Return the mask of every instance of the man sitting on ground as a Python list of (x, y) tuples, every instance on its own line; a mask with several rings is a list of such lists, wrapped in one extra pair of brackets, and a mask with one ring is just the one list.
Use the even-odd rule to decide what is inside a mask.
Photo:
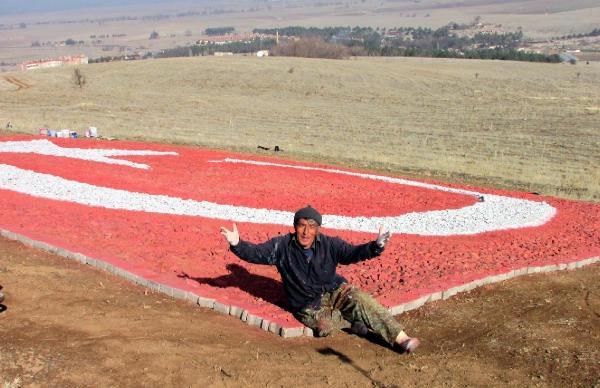
[(419, 339), (409, 337), (388, 310), (367, 293), (348, 283), (346, 279), (336, 273), (337, 264), (350, 264), (380, 256), (392, 234), (381, 226), (376, 240), (360, 245), (352, 245), (339, 238), (320, 233), (322, 217), (317, 210), (309, 206), (297, 211), (294, 216), (294, 225), (295, 233), (279, 236), (260, 244), (254, 244), (240, 239), (236, 223), (231, 231), (221, 226), (221, 233), (229, 243), (232, 252), (242, 260), (252, 263), (277, 266), (294, 316), (301, 322), (313, 330), (316, 336), (327, 336), (337, 329), (344, 327), (344, 320), (350, 322), (354, 333), (366, 335), (369, 330), (379, 335), (391, 345), (400, 351), (410, 353), (420, 345)]

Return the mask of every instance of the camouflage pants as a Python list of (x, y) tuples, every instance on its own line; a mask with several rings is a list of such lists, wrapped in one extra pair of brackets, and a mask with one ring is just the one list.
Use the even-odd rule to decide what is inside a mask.
[(319, 308), (315, 309), (308, 307), (301, 310), (294, 315), (298, 320), (313, 330), (315, 336), (323, 337), (343, 328), (348, 327), (348, 323), (352, 324), (356, 322), (362, 323), (373, 332), (379, 335), (390, 344), (394, 343), (396, 338), (403, 328), (393, 317), (388, 310), (367, 293), (349, 284), (342, 284), (338, 289), (324, 294), (321, 299), (321, 304)]

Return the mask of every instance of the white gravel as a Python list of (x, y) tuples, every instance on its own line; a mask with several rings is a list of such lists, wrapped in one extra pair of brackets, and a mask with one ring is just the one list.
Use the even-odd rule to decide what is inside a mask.
[[(405, 186), (414, 186), (471, 196), (483, 199), (470, 206), (459, 209), (417, 212), (395, 216), (377, 217), (351, 217), (339, 215), (323, 215), (323, 224), (326, 228), (371, 232), (376, 233), (382, 223), (395, 233), (448, 236), (453, 235), (466, 235), (498, 230), (530, 227), (542, 225), (555, 215), (556, 209), (546, 203), (481, 193), (389, 177), (331, 169), (234, 159), (225, 159), (212, 162), (250, 164), (272, 168), (287, 168), (308, 170), (359, 177), (369, 180), (378, 180)], [(253, 208), (141, 193), (96, 186), (19, 168), (11, 165), (0, 164), (0, 188), (34, 196), (60, 201), (68, 201), (90, 206), (168, 214), (205, 217), (239, 222), (290, 225), (293, 219), (293, 211)], [(0, 152), (17, 152), (66, 157), (147, 169), (146, 165), (111, 158), (115, 156), (136, 155), (178, 155), (172, 152), (62, 148), (46, 140), (0, 142)]]
[(16, 141), (0, 142), (0, 152), (5, 153), (29, 153), (52, 156), (64, 157), (126, 166), (143, 169), (148, 169), (149, 165), (118, 159), (114, 159), (111, 157), (120, 156), (150, 156), (173, 155), (179, 155), (175, 152), (166, 152), (138, 150), (100, 149), (63, 148), (45, 139), (25, 141)]

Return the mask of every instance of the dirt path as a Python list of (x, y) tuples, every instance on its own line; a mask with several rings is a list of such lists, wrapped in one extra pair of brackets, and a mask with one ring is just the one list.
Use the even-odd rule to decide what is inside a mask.
[(4, 288), (6, 310), (0, 313), (0, 384), (13, 383), (17, 386), (245, 386), (299, 386), (309, 384), (340, 386), (506, 386), (600, 386), (600, 266), (596, 265), (579, 270), (529, 276), (480, 289), (445, 301), (439, 301), (398, 317), (412, 333), (424, 339), (418, 353), (410, 356), (399, 355), (371, 341), (344, 333), (322, 339), (284, 339), (248, 326), (238, 320), (154, 293), (98, 270), (23, 246), (19, 243), (0, 238), (0, 283)]
[(23, 89), (27, 89), (31, 87), (31, 85), (13, 76), (3, 76), (4, 80), (16, 86), (18, 90)]

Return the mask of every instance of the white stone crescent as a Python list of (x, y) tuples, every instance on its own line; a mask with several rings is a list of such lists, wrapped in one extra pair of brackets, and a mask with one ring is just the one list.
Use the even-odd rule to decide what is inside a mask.
[[(500, 230), (542, 226), (556, 214), (556, 209), (547, 203), (452, 188), (391, 177), (333, 169), (226, 158), (212, 163), (227, 163), (248, 164), (270, 168), (298, 169), (344, 175), (408, 186), (437, 190), (476, 197), (478, 201), (472, 205), (457, 209), (416, 212), (394, 216), (368, 217), (362, 216), (354, 217), (329, 214), (323, 215), (323, 226), (327, 228), (368, 232), (377, 232), (380, 225), (385, 225), (391, 232), (398, 233), (434, 236), (467, 235)], [(249, 223), (290, 225), (294, 212), (262, 208), (255, 208), (172, 197), (97, 186), (0, 163), (0, 188), (42, 198), (104, 208), (188, 216), (196, 216)], [(144, 169), (149, 169), (148, 165), (113, 158), (120, 156), (139, 155), (162, 156), (177, 156), (177, 152), (167, 152), (135, 150), (63, 148), (47, 140), (41, 140), (0, 142), (0, 153), (27, 153), (72, 158)]]

